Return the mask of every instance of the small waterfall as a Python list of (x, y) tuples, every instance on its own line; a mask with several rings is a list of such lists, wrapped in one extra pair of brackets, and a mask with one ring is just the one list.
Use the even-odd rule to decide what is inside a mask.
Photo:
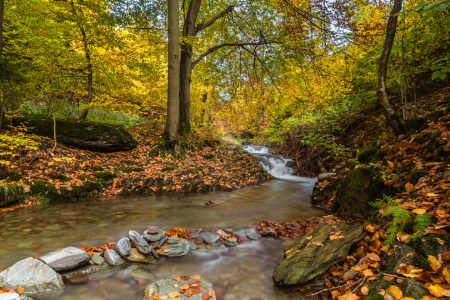
[(261, 146), (246, 145), (242, 147), (246, 151), (254, 155), (257, 159), (262, 167), (269, 173), (276, 178), (286, 180), (300, 182), (313, 182), (317, 179), (312, 178), (302, 177), (293, 175), (295, 174), (294, 169), (285, 165), (292, 159), (287, 159), (279, 155), (274, 155), (270, 153), (268, 148)]

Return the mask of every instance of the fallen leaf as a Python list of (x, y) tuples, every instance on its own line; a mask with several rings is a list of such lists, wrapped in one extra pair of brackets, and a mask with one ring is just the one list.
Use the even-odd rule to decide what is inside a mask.
[(201, 276), (197, 275), (195, 275), (194, 274), (193, 279), (201, 279)]
[(308, 240), (311, 240), (312, 238), (312, 236), (307, 237), (304, 239)]
[(361, 288), (361, 293), (364, 295), (368, 295), (369, 289), (366, 285)]
[(374, 261), (380, 261), (380, 258), (377, 254), (373, 253), (368, 253), (367, 255), (369, 259), (370, 259)]
[(172, 298), (173, 298), (177, 297), (181, 295), (179, 292), (175, 291), (171, 292), (167, 294)]
[(390, 281), (394, 280), (394, 277), (388, 276), (384, 276), (383, 279), (384, 280), (389, 282)]
[(394, 300), (399, 300), (403, 298), (403, 292), (396, 286), (391, 286), (386, 289), (386, 293), (394, 298)]
[(406, 182), (405, 189), (407, 193), (408, 191), (408, 193), (412, 191), (413, 189), (414, 191), (415, 186), (409, 182), (407, 184)]
[(412, 210), (412, 212), (418, 215), (422, 215), (425, 214), (427, 210), (425, 209), (418, 209), (420, 208)]
[(25, 291), (23, 287), (21, 286), (20, 285), (17, 289), (17, 290), (19, 293), (23, 293)]

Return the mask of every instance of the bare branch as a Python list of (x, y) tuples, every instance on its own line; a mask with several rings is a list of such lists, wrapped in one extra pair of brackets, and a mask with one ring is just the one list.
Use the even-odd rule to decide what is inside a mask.
[(196, 31), (196, 33), (197, 33), (206, 28), (210, 26), (215, 23), (218, 19), (223, 17), (224, 16), (228, 13), (232, 11), (235, 6), (234, 5), (230, 5), (217, 15), (207, 22), (203, 24), (200, 24)]
[(192, 68), (193, 68), (205, 57), (211, 53), (215, 52), (221, 48), (229, 46), (239, 47), (248, 46), (252, 46), (266, 45), (274, 43), (279, 43), (276, 41), (270, 41), (268, 42), (264, 42), (244, 43), (226, 43), (212, 47), (198, 57), (192, 64)]

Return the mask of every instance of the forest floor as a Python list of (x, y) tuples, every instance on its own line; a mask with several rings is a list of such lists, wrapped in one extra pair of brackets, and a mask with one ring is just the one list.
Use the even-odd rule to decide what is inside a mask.
[[(24, 136), (38, 143), (38, 150), (24, 150), (11, 163), (15, 166), (0, 175), (0, 213), (25, 206), (43, 202), (71, 200), (96, 196), (139, 195), (150, 195), (178, 193), (204, 192), (218, 190), (231, 191), (245, 186), (258, 184), (263, 181), (270, 179), (270, 175), (259, 166), (255, 158), (240, 148), (232, 148), (201, 140), (195, 137), (191, 139), (182, 139), (181, 143), (184, 147), (184, 157), (176, 158), (159, 150), (158, 143), (163, 129), (161, 125), (150, 124), (139, 126), (130, 130), (139, 144), (134, 150), (111, 153), (99, 153), (58, 145), (54, 152), (52, 139), (27, 134)], [(0, 134), (15, 135), (10, 131), (2, 130)]]

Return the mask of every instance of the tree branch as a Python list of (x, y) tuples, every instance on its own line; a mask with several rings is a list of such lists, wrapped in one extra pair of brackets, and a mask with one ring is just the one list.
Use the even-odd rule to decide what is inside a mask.
[(252, 46), (266, 45), (274, 43), (279, 43), (276, 41), (270, 41), (268, 42), (264, 42), (244, 43), (226, 43), (212, 47), (198, 57), (192, 64), (192, 69), (205, 57), (211, 53), (212, 53), (218, 50), (223, 47), (230, 46), (239, 47), (248, 46)]
[(203, 24), (200, 24), (198, 28), (196, 30), (196, 34), (202, 30), (210, 26), (216, 22), (219, 18), (221, 18), (228, 13), (232, 11), (235, 6), (233, 5), (231, 5), (229, 6), (217, 15), (215, 16), (209, 21)]

